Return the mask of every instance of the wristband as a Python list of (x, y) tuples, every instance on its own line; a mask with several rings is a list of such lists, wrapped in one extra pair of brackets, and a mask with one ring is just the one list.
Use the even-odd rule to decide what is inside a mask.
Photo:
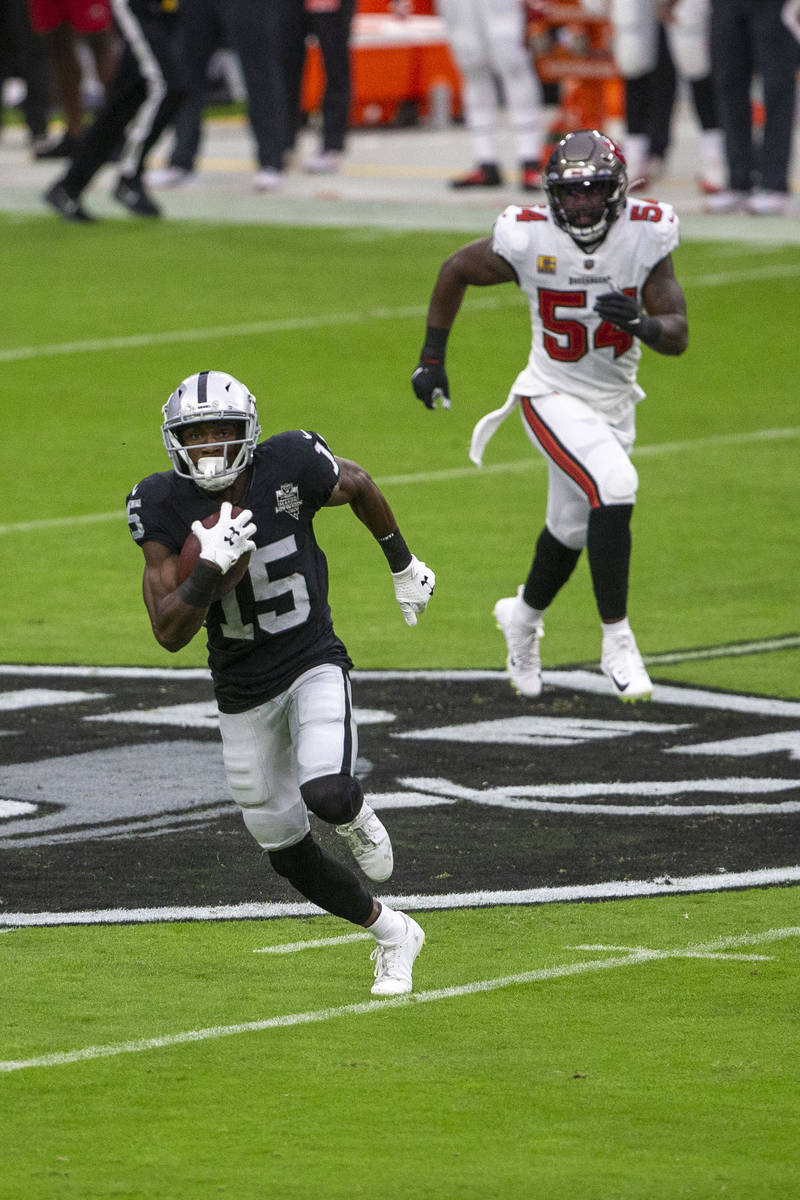
[(426, 327), (426, 336), (421, 356), (423, 362), (427, 356), (434, 357), (438, 360), (444, 359), (446, 345), (450, 331), (430, 325)]
[(411, 563), (412, 556), (399, 530), (395, 530), (389, 534), (377, 539), (386, 557), (388, 563), (393, 574), (403, 570)]
[(659, 338), (662, 331), (662, 323), (656, 318), (642, 314), (640, 321), (640, 328), (636, 333), (640, 340), (649, 346), (653, 346)]
[(216, 597), (216, 591), (221, 578), (221, 572), (212, 564), (203, 560), (198, 560), (197, 564), (184, 582), (176, 589), (178, 595), (184, 604), (198, 608), (208, 608)]

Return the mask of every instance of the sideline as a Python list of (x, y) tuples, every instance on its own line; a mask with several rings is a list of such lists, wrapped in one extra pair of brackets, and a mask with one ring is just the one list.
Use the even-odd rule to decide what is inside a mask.
[[(382, 895), (377, 898), (391, 907), (419, 911), (575, 902), (586, 902), (769, 887), (800, 883), (800, 865), (763, 868), (743, 872), (712, 874), (673, 878), (664, 876), (647, 880), (627, 880), (581, 885), (569, 885), (518, 890), (484, 891), (435, 895)], [(280, 918), (325, 915), (324, 910), (308, 902), (246, 902), (234, 905), (184, 906), (56, 912), (8, 913), (0, 915), (0, 926), (19, 928), (159, 923), (163, 922), (265, 920)]]
[[(187, 680), (194, 679), (210, 680), (209, 668), (170, 668), (144, 667), (28, 664), (0, 663), (0, 675), (26, 675), (32, 677), (59, 677)], [(676, 664), (686, 662), (752, 655), (800, 648), (800, 632), (771, 637), (644, 655), (644, 661), (649, 665)], [(442, 678), (468, 681), (499, 680), (508, 678), (505, 669), (448, 669), (392, 671), (355, 668), (351, 674), (354, 679), (370, 680), (412, 678), (421, 680)], [(544, 673), (545, 682), (556, 682), (547, 669)]]
[(669, 950), (634, 948), (619, 956), (575, 962), (440, 989), (430, 990), (403, 996), (278, 1016), (259, 1021), (196, 1029), (169, 1035), (53, 1053), (18, 1061), (0, 1061), (0, 1072), (7, 1073), (38, 1067), (51, 1067), (205, 1041), (242, 1034), (323, 1022), (341, 1017), (368, 1015), (391, 1008), (412, 1008), (416, 1005), (490, 992), (510, 987), (586, 974), (597, 971), (677, 958), (714, 956), (718, 953), (746, 946), (767, 944), (800, 936), (800, 926), (796, 926), (720, 938), (705, 943), (689, 944)]

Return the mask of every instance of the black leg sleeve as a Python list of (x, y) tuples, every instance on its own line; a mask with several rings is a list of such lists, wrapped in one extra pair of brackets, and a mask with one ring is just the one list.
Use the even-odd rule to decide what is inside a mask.
[(523, 590), (523, 598), (528, 605), (542, 612), (547, 608), (571, 575), (579, 559), (581, 551), (567, 547), (552, 535), (546, 526), (539, 536), (531, 569)]
[(587, 547), (592, 581), (598, 610), (603, 621), (613, 621), (623, 619), (627, 614), (627, 601), (631, 539), (630, 523), (633, 510), (633, 505), (609, 505), (593, 509), (589, 517)]
[(373, 898), (360, 883), (354, 873), (322, 850), (309, 834), (298, 843), (283, 849), (269, 852), (270, 861), (276, 872), (287, 879), (300, 894), (328, 912), (362, 926), (372, 913)]

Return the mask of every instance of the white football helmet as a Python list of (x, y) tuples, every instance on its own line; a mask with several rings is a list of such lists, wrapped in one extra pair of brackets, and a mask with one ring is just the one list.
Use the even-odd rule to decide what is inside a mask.
[[(219, 491), (230, 485), (251, 462), (260, 431), (255, 398), (243, 383), (226, 373), (218, 371), (203, 371), (190, 376), (180, 383), (163, 407), (162, 439), (177, 474), (191, 479), (206, 491)], [(242, 437), (226, 443), (209, 443), (200, 448), (217, 447), (218, 455), (202, 456), (196, 465), (182, 443), (182, 430), (194, 423), (219, 422), (236, 422), (242, 429)]]

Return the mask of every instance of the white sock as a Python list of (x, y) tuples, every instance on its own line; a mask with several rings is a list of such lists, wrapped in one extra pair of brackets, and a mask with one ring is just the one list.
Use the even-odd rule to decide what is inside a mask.
[(378, 917), (368, 928), (368, 932), (372, 934), (380, 944), (397, 944), (405, 937), (407, 930), (406, 920), (403, 914), (389, 908), (386, 904), (382, 904), (381, 911)]
[(627, 632), (631, 632), (630, 625), (627, 616), (619, 621), (608, 623), (602, 622), (603, 637), (613, 636)]
[(645, 164), (649, 151), (649, 139), (647, 135), (627, 133), (623, 140), (623, 147), (627, 162), (627, 173), (630, 184), (634, 185), (645, 173)]
[(535, 609), (528, 605), (520, 593), (517, 598), (516, 610), (513, 616), (515, 623), (527, 628), (533, 629), (539, 625), (542, 621), (544, 611)]
[(726, 178), (726, 165), (723, 134), (720, 129), (702, 130), (701, 139), (701, 156), (703, 175), (708, 182), (724, 187)]

